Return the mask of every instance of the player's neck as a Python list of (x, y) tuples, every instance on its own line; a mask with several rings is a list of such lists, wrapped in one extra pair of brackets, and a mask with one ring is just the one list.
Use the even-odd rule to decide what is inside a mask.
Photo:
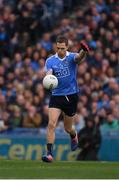
[(65, 58), (66, 57), (66, 53), (63, 55), (59, 55), (58, 53), (58, 57), (61, 59)]

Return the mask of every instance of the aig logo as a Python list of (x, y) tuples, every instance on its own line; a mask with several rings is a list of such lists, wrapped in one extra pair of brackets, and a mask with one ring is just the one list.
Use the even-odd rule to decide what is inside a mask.
[(55, 73), (55, 75), (59, 78), (65, 77), (70, 75), (70, 73), (68, 67), (65, 67), (67, 68), (57, 70)]

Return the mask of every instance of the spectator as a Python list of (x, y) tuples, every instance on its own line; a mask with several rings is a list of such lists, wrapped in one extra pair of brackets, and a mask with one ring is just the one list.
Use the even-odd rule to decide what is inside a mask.
[(30, 106), (28, 110), (28, 113), (24, 116), (23, 121), (23, 127), (30, 128), (36, 128), (40, 127), (41, 121), (42, 123), (42, 118), (40, 114), (39, 114), (34, 106)]
[(111, 113), (110, 112), (107, 116), (106, 123), (103, 125), (101, 127), (102, 131), (104, 128), (104, 130), (108, 130), (112, 129), (115, 130), (119, 129), (119, 125), (117, 120), (115, 119)]
[(22, 127), (23, 115), (21, 110), (20, 107), (16, 106), (13, 106), (13, 107), (10, 119), (11, 123), (9, 124), (11, 124), (11, 128)]
[(8, 112), (4, 111), (2, 113), (1, 111), (0, 120), (0, 132), (8, 130), (10, 127), (11, 129), (11, 126), (9, 120), (10, 114)]
[(89, 116), (90, 117), (86, 118), (86, 127), (85, 127), (79, 131), (78, 135), (79, 141), (79, 147), (81, 150), (79, 154), (78, 155), (77, 160), (87, 160), (89, 161), (94, 160), (98, 160), (98, 157), (97, 156), (101, 141), (101, 137), (99, 128), (95, 124), (94, 119), (93, 121), (93, 117)]

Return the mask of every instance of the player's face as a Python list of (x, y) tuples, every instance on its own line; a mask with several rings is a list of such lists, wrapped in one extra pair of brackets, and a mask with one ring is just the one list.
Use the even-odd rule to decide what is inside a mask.
[(68, 46), (64, 43), (58, 43), (56, 44), (57, 48), (57, 52), (58, 56), (62, 58), (66, 56), (66, 52), (68, 48)]

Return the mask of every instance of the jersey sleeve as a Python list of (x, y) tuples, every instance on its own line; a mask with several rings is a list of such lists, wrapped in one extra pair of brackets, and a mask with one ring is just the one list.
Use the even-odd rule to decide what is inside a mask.
[(78, 53), (71, 53), (71, 58), (73, 62), (75, 62), (75, 58), (77, 54), (78, 56)]
[(47, 72), (51, 70), (52, 70), (52, 64), (50, 60), (51, 59), (47, 59), (45, 64), (45, 68), (44, 68), (46, 73)]

